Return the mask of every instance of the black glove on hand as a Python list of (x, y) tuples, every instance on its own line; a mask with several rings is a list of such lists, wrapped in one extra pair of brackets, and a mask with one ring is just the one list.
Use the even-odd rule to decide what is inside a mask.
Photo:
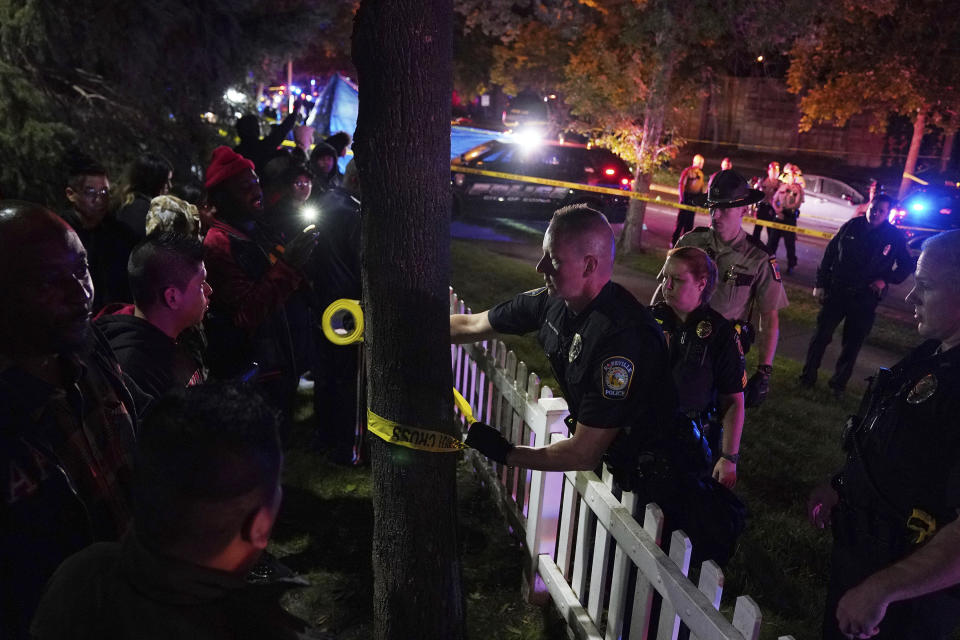
[(750, 408), (760, 406), (766, 398), (769, 388), (769, 380), (772, 373), (772, 366), (768, 365), (759, 365), (754, 375), (748, 381), (744, 391), (745, 407)]
[(473, 423), (469, 428), (465, 443), (496, 462), (505, 464), (507, 455), (515, 446), (504, 438), (498, 430), (480, 421)]

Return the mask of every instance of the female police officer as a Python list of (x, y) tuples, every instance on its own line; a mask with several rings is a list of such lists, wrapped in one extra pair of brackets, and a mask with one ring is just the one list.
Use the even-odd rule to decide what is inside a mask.
[(664, 300), (653, 306), (654, 315), (661, 324), (668, 341), (672, 373), (678, 392), (680, 410), (699, 423), (711, 447), (714, 462), (713, 477), (730, 489), (735, 485), (740, 440), (744, 417), (744, 386), (746, 382), (743, 353), (737, 333), (732, 324), (707, 305), (717, 282), (717, 266), (704, 251), (695, 247), (682, 247), (670, 251), (662, 271), (662, 290)]

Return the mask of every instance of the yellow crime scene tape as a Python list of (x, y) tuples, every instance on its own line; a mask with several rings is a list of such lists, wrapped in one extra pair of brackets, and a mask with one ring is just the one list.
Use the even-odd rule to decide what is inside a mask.
[(368, 409), (367, 415), (368, 431), (376, 435), (388, 443), (416, 450), (441, 453), (457, 452), (467, 448), (466, 444), (457, 438), (448, 434), (401, 424), (375, 414), (372, 410)]
[[(362, 309), (358, 300), (344, 299), (338, 299), (329, 305), (325, 310), (322, 316), (321, 326), (325, 336), (334, 344), (342, 346), (362, 341), (365, 326)], [(352, 327), (348, 328), (350, 324), (347, 320), (352, 320)]]
[[(453, 436), (443, 433), (400, 424), (380, 416), (368, 409), (367, 418), (369, 431), (389, 443), (408, 448), (422, 451), (443, 453), (460, 451), (469, 447), (464, 442)], [(469, 404), (457, 390), (453, 389), (455, 403), (469, 425), (476, 422)]]
[[(451, 165), (451, 171), (455, 173), (471, 174), (529, 183), (611, 195), (639, 200), (708, 215), (710, 209), (695, 206), (665, 201), (659, 196), (651, 196), (644, 194), (607, 187), (600, 187), (556, 180), (483, 170), (459, 165)], [(780, 229), (819, 238), (831, 239), (834, 234), (776, 222), (756, 219), (750, 216), (744, 216), (743, 221), (762, 226)]]

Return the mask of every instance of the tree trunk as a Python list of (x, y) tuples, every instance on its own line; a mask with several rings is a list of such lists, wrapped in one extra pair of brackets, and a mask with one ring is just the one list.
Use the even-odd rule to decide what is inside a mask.
[[(375, 414), (405, 425), (454, 434), (448, 319), (450, 179), (449, 162), (452, 79), (452, 0), (363, 0), (356, 14), (353, 38), (353, 58), (359, 78), (359, 115), (354, 147), (362, 192), (363, 296), (365, 309), (369, 407)], [(443, 640), (464, 638), (464, 614), (456, 519), (456, 454), (412, 451), (371, 436), (370, 449), (373, 472), (374, 539), (373, 546), (375, 638), (383, 640)]]
[(950, 162), (957, 131), (957, 126), (951, 125), (945, 128), (943, 147), (942, 147), (940, 163), (940, 173), (946, 173), (948, 169)]
[(918, 112), (914, 125), (913, 133), (897, 198), (902, 199), (906, 194), (911, 181), (907, 174), (914, 174), (923, 136), (925, 131), (926, 108), (921, 108)]
[[(639, 193), (648, 194), (659, 151), (664, 126), (669, 84), (673, 69), (673, 63), (669, 56), (665, 56), (657, 71), (657, 76), (651, 88), (646, 107), (642, 137), (637, 155), (639, 160), (634, 181), (634, 190)], [(646, 206), (647, 202), (633, 199), (629, 206), (625, 223), (618, 244), (620, 253), (642, 252), (642, 237)]]

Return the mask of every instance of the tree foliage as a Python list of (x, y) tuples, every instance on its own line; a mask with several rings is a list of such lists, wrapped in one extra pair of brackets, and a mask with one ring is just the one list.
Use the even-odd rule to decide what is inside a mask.
[[(673, 129), (679, 117), (711, 83), (718, 68), (722, 68), (733, 53), (761, 51), (766, 47), (781, 47), (803, 28), (817, 1), (788, 0), (776, 8), (762, 0), (538, 0), (458, 0), (457, 8), (465, 17), (467, 28), (481, 29), (499, 39), (493, 54), (497, 62), (491, 74), (495, 81), (510, 89), (551, 89), (562, 96), (574, 116), (570, 127), (591, 135), (598, 143), (611, 148), (637, 166), (636, 189), (646, 191), (653, 170), (675, 143)], [(632, 206), (627, 226), (636, 230), (636, 236), (625, 243), (628, 248), (638, 246), (643, 212), (643, 205)]]
[(200, 115), (208, 111), (227, 115), (222, 99), (224, 89), (245, 79), (247, 70), (269, 56), (287, 56), (298, 48), (309, 33), (314, 35), (329, 24), (328, 14), (336, 3), (306, 0), (267, 3), (260, 0), (163, 1), (79, 0), (67, 3), (36, 0), (0, 0), (0, 151), (4, 158), (0, 178), (3, 194), (55, 202), (65, 180), (58, 162), (68, 148), (76, 146), (116, 168), (147, 147), (165, 153), (183, 169), (201, 161), (202, 154), (218, 135), (218, 129), (201, 122)]
[(795, 42), (790, 52), (791, 63), (787, 79), (790, 90), (801, 95), (801, 130), (808, 130), (814, 123), (827, 122), (843, 125), (855, 114), (871, 112), (874, 130), (884, 130), (889, 114), (900, 114), (915, 118), (921, 110), (936, 124), (955, 117), (960, 103), (960, 24), (955, 17), (957, 6), (949, 0), (846, 0), (825, 6), (821, 20), (807, 36)]

